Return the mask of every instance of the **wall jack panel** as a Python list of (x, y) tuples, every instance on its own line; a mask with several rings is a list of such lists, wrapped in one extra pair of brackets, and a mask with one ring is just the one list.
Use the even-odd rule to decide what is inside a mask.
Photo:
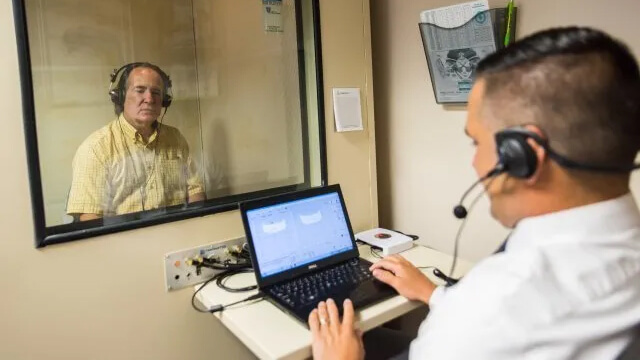
[(188, 260), (198, 257), (209, 258), (215, 258), (220, 261), (224, 261), (228, 259), (236, 260), (229, 252), (232, 249), (240, 249), (246, 241), (245, 236), (216, 243), (204, 245), (169, 253), (164, 256), (164, 261), (166, 290), (170, 291), (198, 284), (203, 282), (209, 279), (220, 271), (206, 268), (202, 268), (199, 274), (196, 271), (196, 267), (187, 264)]

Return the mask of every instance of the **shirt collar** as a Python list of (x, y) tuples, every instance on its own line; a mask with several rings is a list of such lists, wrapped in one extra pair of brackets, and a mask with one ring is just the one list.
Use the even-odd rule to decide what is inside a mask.
[(640, 227), (640, 213), (631, 192), (620, 197), (596, 203), (538, 216), (526, 218), (520, 221), (508, 239), (506, 251), (511, 251), (531, 247), (536, 247), (548, 243), (554, 243), (566, 241), (587, 241), (601, 235), (610, 236), (615, 233), (628, 229)]
[[(121, 113), (118, 118), (119, 123), (125, 137), (134, 141), (138, 141), (143, 143), (143, 138), (141, 134), (125, 119), (123, 113)], [(149, 139), (148, 143), (151, 144), (157, 137), (157, 120), (154, 124), (154, 130)]]

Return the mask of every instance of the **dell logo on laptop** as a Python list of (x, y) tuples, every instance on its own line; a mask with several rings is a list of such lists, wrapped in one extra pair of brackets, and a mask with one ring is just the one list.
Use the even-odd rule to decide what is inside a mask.
[(308, 268), (310, 270), (317, 268), (317, 264), (311, 264), (313, 265), (309, 265)]

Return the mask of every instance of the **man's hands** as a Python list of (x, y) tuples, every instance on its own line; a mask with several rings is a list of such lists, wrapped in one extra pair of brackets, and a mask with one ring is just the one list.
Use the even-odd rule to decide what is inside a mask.
[(420, 270), (400, 255), (394, 254), (387, 257), (373, 264), (370, 268), (374, 277), (383, 282), (393, 287), (400, 295), (404, 296), (410, 300), (418, 300), (428, 304), (430, 298), (436, 286)]
[[(345, 360), (364, 360), (364, 348), (362, 340), (362, 333), (354, 328), (354, 311), (352, 303), (349, 299), (345, 300), (343, 307), (344, 311), (342, 322), (340, 320), (337, 307), (333, 299), (328, 299), (326, 303), (321, 301), (317, 308), (310, 313), (308, 321), (312, 335), (312, 351), (314, 360), (334, 359)], [(428, 304), (430, 298), (436, 286), (416, 267), (399, 255), (391, 255), (372, 265), (370, 269), (378, 280), (388, 284), (397, 290), (400, 294), (411, 300), (418, 300)]]
[(362, 339), (362, 333), (358, 330), (354, 330), (354, 311), (352, 303), (349, 299), (345, 300), (343, 306), (344, 309), (342, 323), (340, 320), (337, 307), (333, 299), (328, 299), (327, 302), (320, 302), (317, 309), (315, 309), (310, 313), (308, 321), (312, 335), (312, 351), (314, 360), (331, 360), (335, 359), (342, 360), (360, 360), (364, 359), (364, 349)]

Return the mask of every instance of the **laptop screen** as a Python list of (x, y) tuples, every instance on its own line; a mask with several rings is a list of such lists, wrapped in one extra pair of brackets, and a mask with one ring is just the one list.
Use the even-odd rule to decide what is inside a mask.
[(338, 192), (331, 192), (306, 198), (294, 200), (249, 210), (245, 214), (253, 242), (256, 260), (263, 278), (281, 273), (287, 270), (320, 260), (333, 255), (349, 251), (354, 249), (348, 226)]

